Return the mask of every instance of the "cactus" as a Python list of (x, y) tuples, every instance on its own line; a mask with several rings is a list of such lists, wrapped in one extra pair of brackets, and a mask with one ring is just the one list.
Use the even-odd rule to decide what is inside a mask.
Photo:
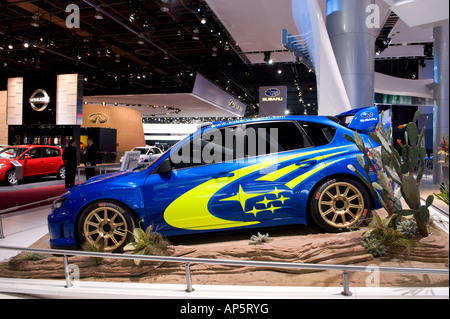
[[(419, 232), (422, 236), (427, 237), (428, 235), (427, 223), (430, 216), (428, 207), (432, 204), (434, 198), (433, 194), (429, 196), (426, 201), (426, 205), (421, 205), (420, 192), (420, 186), (425, 167), (426, 149), (424, 145), (424, 140), (426, 124), (419, 135), (416, 123), (419, 117), (421, 111), (417, 111), (412, 122), (398, 127), (401, 129), (406, 129), (405, 134), (406, 145), (402, 145), (400, 141), (397, 141), (400, 147), (400, 153), (394, 148), (391, 137), (392, 127), (386, 130), (381, 120), (378, 124), (375, 133), (369, 133), (372, 140), (381, 145), (381, 151), (374, 148), (371, 144), (371, 149), (366, 147), (362, 138), (356, 131), (352, 137), (346, 134), (343, 136), (350, 142), (355, 143), (362, 154), (357, 156), (358, 164), (365, 170), (366, 178), (357, 170), (357, 165), (349, 165), (349, 169), (356, 173), (359, 177), (369, 188), (374, 196), (386, 210), (389, 216), (397, 214), (396, 224), (398, 224), (403, 216), (413, 215), (418, 226)], [(393, 182), (400, 187), (400, 193), (396, 196), (392, 187)], [(377, 174), (377, 182), (372, 181), (369, 174), (371, 170)], [(403, 209), (400, 199), (402, 196), (410, 209)], [(418, 162), (418, 172), (416, 178), (414, 175), (414, 170)], [(368, 155), (370, 151), (372, 158)]]

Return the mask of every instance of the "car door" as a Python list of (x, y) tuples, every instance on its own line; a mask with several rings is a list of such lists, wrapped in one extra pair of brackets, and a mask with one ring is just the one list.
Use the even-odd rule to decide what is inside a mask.
[(41, 148), (33, 148), (29, 150), (21, 157), (24, 158), (23, 176), (32, 176), (41, 174), (42, 169), (43, 161), (41, 154)]
[(59, 168), (62, 164), (62, 162), (61, 153), (59, 149), (46, 147), (47, 148), (42, 148), (42, 169), (41, 174), (57, 174)]
[(161, 160), (170, 161), (173, 167), (171, 171), (165, 174), (153, 173), (147, 178), (144, 188), (146, 212), (150, 222), (162, 226), (164, 231), (172, 230), (174, 234), (188, 233), (192, 231), (223, 229), (231, 229), (252, 224), (244, 222), (239, 202), (224, 200), (239, 195), (237, 170), (238, 166), (235, 154), (235, 145), (233, 137), (227, 141), (226, 133), (232, 137), (238, 126), (217, 129), (208, 129), (202, 133), (198, 132), (164, 155)]
[[(246, 159), (240, 163), (239, 199), (243, 213), (244, 220), (249, 222), (272, 219), (279, 220), (285, 218), (299, 218), (298, 222), (306, 223), (306, 203), (308, 199), (309, 192), (316, 180), (325, 177), (327, 173), (324, 169), (324, 163), (321, 154), (310, 142), (298, 124), (293, 121), (273, 121), (247, 124), (245, 130), (246, 140)], [(255, 138), (258, 149), (254, 150)]]

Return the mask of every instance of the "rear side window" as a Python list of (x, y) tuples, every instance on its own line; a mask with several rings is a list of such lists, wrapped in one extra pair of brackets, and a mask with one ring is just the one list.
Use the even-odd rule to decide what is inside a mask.
[[(258, 147), (258, 155), (263, 155), (275, 152), (283, 152), (305, 148), (311, 146), (294, 122), (263, 122), (265, 123), (250, 124), (246, 125), (247, 135), (249, 130), (254, 130), (257, 137), (265, 137), (266, 148), (261, 151), (260, 147)], [(248, 150), (246, 154), (251, 155), (251, 144), (247, 143)]]
[(333, 140), (336, 133), (336, 129), (335, 127), (317, 123), (305, 122), (299, 121), (299, 123), (305, 131), (313, 143), (316, 147), (329, 144)]
[(44, 148), (43, 151), (43, 157), (59, 157), (60, 155), (60, 151), (59, 149), (49, 148)]

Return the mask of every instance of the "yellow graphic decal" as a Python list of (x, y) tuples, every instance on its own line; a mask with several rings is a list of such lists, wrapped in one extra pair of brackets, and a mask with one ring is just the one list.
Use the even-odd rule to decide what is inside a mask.
[[(259, 221), (235, 221), (222, 219), (212, 215), (208, 208), (209, 201), (215, 194), (228, 185), (240, 179), (265, 168), (295, 159), (300, 159), (310, 155), (335, 150), (343, 147), (336, 147), (318, 151), (316, 150), (308, 152), (298, 153), (281, 157), (277, 157), (274, 159), (239, 169), (229, 173), (234, 173), (234, 176), (224, 179), (213, 179), (202, 184), (185, 193), (174, 200), (166, 209), (164, 213), (164, 220), (170, 225), (177, 228), (195, 230), (208, 230), (228, 228), (235, 228), (259, 224)], [(245, 213), (245, 201), (240, 201), (239, 194), (233, 197), (233, 198), (241, 203)], [(296, 183), (298, 179), (294, 179), (291, 183), (291, 185)], [(275, 207), (269, 210), (274, 211), (279, 208)], [(243, 193), (242, 187), (239, 191)], [(254, 194), (247, 195), (254, 197)], [(319, 170), (325, 168), (321, 166)], [(270, 193), (259, 194), (266, 195)], [(280, 191), (276, 189), (275, 192)]]
[(295, 188), (298, 185), (306, 179), (319, 171), (320, 171), (325, 168), (342, 160), (343, 159), (341, 159), (328, 163), (323, 163), (319, 164), (316, 168), (311, 170), (306, 173), (299, 176), (287, 183), (285, 185), (291, 189)]

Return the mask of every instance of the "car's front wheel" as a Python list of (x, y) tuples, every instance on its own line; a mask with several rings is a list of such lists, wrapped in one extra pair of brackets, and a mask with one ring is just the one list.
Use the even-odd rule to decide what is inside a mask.
[(126, 208), (113, 202), (97, 202), (88, 206), (81, 214), (78, 225), (78, 233), (82, 244), (86, 242), (93, 244), (107, 252), (112, 252), (121, 251), (126, 244), (132, 240), (132, 233), (135, 227), (136, 223), (131, 212)]
[(5, 179), (6, 183), (11, 186), (16, 185), (18, 184), (18, 180), (16, 174), (17, 173), (13, 170), (11, 170), (7, 172)]
[(348, 178), (340, 178), (327, 181), (321, 184), (312, 195), (311, 200), (311, 215), (314, 221), (322, 228), (327, 231), (336, 232), (346, 230), (352, 227), (356, 227), (362, 223), (367, 216), (370, 209), (370, 199), (364, 187), (358, 182)]

